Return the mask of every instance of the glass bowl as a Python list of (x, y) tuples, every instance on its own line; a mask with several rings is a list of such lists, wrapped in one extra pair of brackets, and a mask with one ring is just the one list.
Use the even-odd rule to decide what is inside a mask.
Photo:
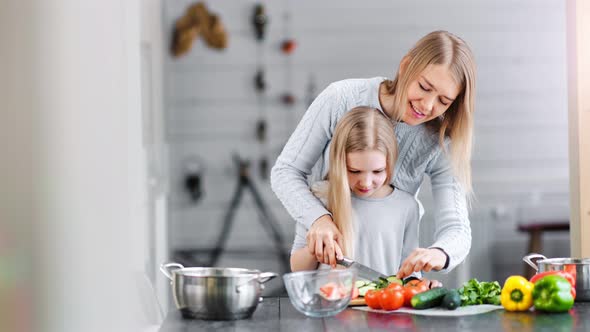
[(350, 302), (357, 273), (356, 269), (335, 269), (331, 270), (302, 271), (284, 274), (283, 278), (290, 301), (297, 310), (306, 315), (312, 317), (325, 317), (335, 315), (345, 309)]

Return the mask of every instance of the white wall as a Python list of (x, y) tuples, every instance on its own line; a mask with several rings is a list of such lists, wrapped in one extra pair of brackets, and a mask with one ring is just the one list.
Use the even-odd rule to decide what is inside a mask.
[[(563, 1), (524, 1), (506, 0), (489, 2), (423, 0), (410, 2), (388, 1), (264, 1), (270, 20), (267, 41), (256, 43), (250, 21), (255, 1), (208, 1), (209, 8), (220, 15), (230, 34), (228, 50), (216, 51), (205, 47), (202, 41), (197, 42), (189, 54), (179, 59), (165, 58), (165, 101), (167, 136), (171, 143), (170, 243), (173, 248), (203, 247), (212, 244), (236, 182), (230, 156), (234, 150), (255, 161), (267, 154), (272, 163), (307, 106), (309, 78), (314, 76), (317, 93), (332, 81), (355, 77), (392, 76), (400, 59), (416, 40), (431, 30), (444, 29), (456, 33), (468, 42), (475, 53), (478, 69), (473, 181), (477, 198), (471, 216), (474, 244), (470, 259), (473, 264), (446, 278), (454, 284), (468, 277), (503, 280), (506, 274), (522, 273), (521, 257), (526, 253), (526, 237), (515, 232), (517, 220), (525, 218), (567, 217), (568, 191), (566, 69), (565, 54), (565, 5)], [(236, 226), (230, 236), (230, 247), (254, 247), (271, 249), (271, 242), (258, 224), (251, 201), (246, 201), (236, 218)], [(207, 163), (205, 182), (206, 197), (197, 204), (192, 204), (181, 187), (186, 161), (197, 154)], [(279, 217), (286, 234), (291, 240), (293, 223), (270, 190), (268, 181), (256, 177), (265, 199)], [(164, 30), (169, 39), (173, 23), (193, 0), (164, 2)], [(226, 256), (220, 264), (278, 270), (278, 265), (269, 257), (246, 259)], [(268, 86), (264, 111), (260, 111), (260, 100), (253, 86), (253, 78), (259, 65), (266, 67)], [(567, 234), (548, 236), (546, 255), (551, 256), (567, 253)], [(261, 145), (255, 137), (255, 123), (263, 115), (269, 122), (270, 140)], [(287, 57), (278, 50), (284, 37), (294, 37), (299, 44), (295, 53)], [(299, 99), (294, 107), (285, 107), (279, 102), (280, 95), (290, 89)], [(431, 228), (431, 216), (427, 214), (422, 224), (423, 242), (427, 243)], [(428, 183), (421, 194), (428, 211)]]
[(17, 235), (17, 246), (28, 270), (16, 268), (16, 277), (23, 281), (16, 285), (14, 298), (18, 303), (9, 307), (22, 313), (9, 317), (26, 324), (0, 329), (15, 331), (130, 331), (140, 307), (133, 273), (142, 272), (146, 258), (145, 163), (143, 156), (140, 88), (139, 5), (137, 1), (107, 1), (96, 2), (62, 1), (3, 1), (0, 8), (2, 84), (0, 88), (2, 147), (1, 225)]
[(142, 144), (145, 152), (147, 186), (146, 184), (147, 228), (147, 243), (148, 258), (145, 268), (146, 274), (155, 289), (159, 303), (165, 313), (168, 309), (166, 305), (170, 292), (169, 280), (159, 270), (159, 265), (169, 260), (167, 223), (168, 170), (168, 150), (164, 130), (163, 97), (163, 55), (166, 51), (162, 26), (162, 4), (160, 0), (141, 1), (141, 69), (143, 140)]

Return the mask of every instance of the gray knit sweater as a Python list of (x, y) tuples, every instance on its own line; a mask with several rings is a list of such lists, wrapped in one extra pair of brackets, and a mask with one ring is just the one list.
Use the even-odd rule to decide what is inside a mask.
[[(329, 213), (319, 199), (313, 195), (308, 184), (323, 179), (328, 169), (330, 143), (337, 122), (348, 111), (357, 106), (367, 106), (381, 109), (378, 92), (380, 84), (385, 78), (378, 77), (369, 79), (352, 79), (340, 81), (330, 84), (312, 103), (286, 144), (271, 171), (271, 187), (292, 217), (308, 229), (315, 220), (324, 215)], [(413, 195), (417, 194), (425, 174), (430, 176), (434, 203), (435, 227), (434, 242), (430, 247), (441, 247), (449, 256), (450, 260), (446, 271), (450, 271), (464, 260), (470, 250), (471, 242), (471, 232), (466, 203), (465, 193), (453, 175), (449, 160), (438, 143), (437, 135), (431, 132), (423, 125), (411, 126), (404, 123), (397, 123), (395, 128), (398, 141), (399, 153), (392, 180), (394, 186)]]

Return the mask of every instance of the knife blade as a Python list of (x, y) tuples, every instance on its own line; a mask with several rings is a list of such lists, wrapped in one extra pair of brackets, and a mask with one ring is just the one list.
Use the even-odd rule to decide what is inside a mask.
[(381, 278), (387, 278), (387, 276), (362, 264), (344, 256), (342, 260), (337, 260), (337, 264), (349, 268), (356, 268), (358, 272), (357, 271), (357, 275), (361, 278), (366, 279), (370, 281), (375, 281)]

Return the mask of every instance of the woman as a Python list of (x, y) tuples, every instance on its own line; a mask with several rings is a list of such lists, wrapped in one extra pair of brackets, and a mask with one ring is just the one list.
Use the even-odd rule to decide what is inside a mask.
[(312, 193), (308, 184), (324, 177), (328, 168), (328, 152), (335, 126), (344, 113), (358, 106), (366, 106), (380, 109), (396, 123), (395, 130), (399, 148), (399, 153), (391, 185), (416, 196), (425, 174), (430, 176), (435, 207), (435, 242), (429, 247), (416, 249), (403, 261), (397, 276), (402, 279), (414, 272), (436, 270), (449, 271), (463, 261), (470, 249), (471, 235), (467, 209), (467, 197), (471, 192), (471, 170), (470, 166), (475, 89), (475, 66), (471, 50), (461, 39), (445, 31), (435, 31), (420, 39), (402, 60), (396, 77), (393, 81), (380, 77), (368, 79), (352, 79), (332, 83), (314, 100), (285, 146), (271, 172), (271, 187), (292, 217), (307, 229), (307, 248), (322, 263), (335, 265), (337, 245), (341, 249), (342, 234), (334, 222), (330, 213)]

